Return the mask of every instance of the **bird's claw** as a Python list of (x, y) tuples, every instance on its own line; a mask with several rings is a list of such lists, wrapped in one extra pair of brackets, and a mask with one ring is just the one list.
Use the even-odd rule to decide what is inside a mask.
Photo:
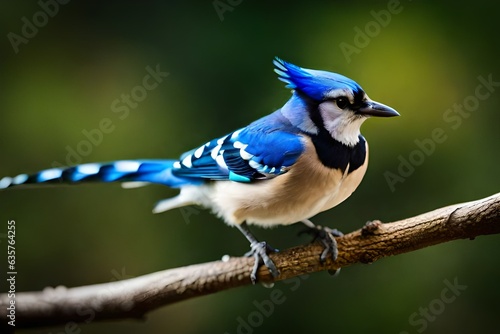
[(272, 261), (268, 255), (268, 253), (275, 252), (279, 251), (270, 246), (265, 242), (252, 242), (250, 246), (251, 246), (251, 250), (244, 255), (248, 257), (253, 256), (255, 260), (253, 268), (250, 277), (253, 284), (255, 284), (257, 280), (257, 272), (260, 266), (260, 265), (264, 264), (266, 266), (273, 277), (278, 277), (280, 273), (273, 261)]
[(319, 229), (317, 234), (316, 239), (320, 241), (323, 245), (325, 247), (320, 257), (320, 260), (322, 263), (325, 262), (330, 253), (333, 261), (337, 260), (338, 255), (338, 251), (337, 244), (335, 236), (341, 236), (333, 233), (332, 234), (333, 230), (327, 228)]
[[(333, 261), (337, 259), (338, 255), (338, 251), (337, 244), (335, 237), (343, 236), (343, 233), (337, 230), (332, 228), (316, 225), (313, 227), (309, 227), (301, 233), (306, 233), (313, 234), (314, 237), (313, 242), (317, 240), (321, 242), (324, 247), (324, 249), (320, 256), (320, 260), (323, 264), (330, 254)], [(338, 271), (336, 270), (333, 274), (334, 274)]]

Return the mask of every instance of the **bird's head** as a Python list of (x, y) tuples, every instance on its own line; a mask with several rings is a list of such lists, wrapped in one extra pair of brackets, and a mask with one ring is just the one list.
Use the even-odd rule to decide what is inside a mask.
[(397, 111), (383, 104), (371, 100), (360, 86), (354, 81), (342, 75), (331, 72), (305, 69), (279, 59), (274, 59), (275, 70), (281, 81), (287, 83), (287, 88), (293, 89), (293, 96), (281, 109), (282, 114), (295, 126), (303, 131), (312, 135), (316, 135), (325, 130), (336, 140), (348, 146), (352, 146), (358, 143), (361, 123), (369, 117), (390, 117), (399, 115)]

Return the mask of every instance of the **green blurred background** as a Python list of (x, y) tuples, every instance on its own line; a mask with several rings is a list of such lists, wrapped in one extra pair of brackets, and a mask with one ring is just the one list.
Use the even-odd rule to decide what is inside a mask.
[[(460, 124), (442, 119), (451, 106), (472, 100), (480, 76), (500, 82), (498, 5), (490, 1), (458, 2), (402, 1), (381, 26), (372, 15), (388, 8), (389, 1), (281, 2), (219, 1), (217, 6), (230, 6), (219, 16), (212, 0), (203, 1), (127, 2), (72, 1), (59, 7), (58, 12), (15, 52), (8, 33), (22, 34), (23, 16), (31, 22), (42, 7), (35, 1), (0, 3), (0, 56), (0, 136), (1, 176), (35, 171), (65, 162), (69, 147), (76, 150), (86, 138), (81, 131), (97, 129), (102, 119), (109, 118), (114, 129), (80, 158), (82, 162), (140, 158), (169, 158), (246, 124), (279, 108), (291, 96), (271, 70), (274, 55), (304, 67), (334, 71), (357, 80), (372, 98), (396, 108), (402, 115), (397, 118), (368, 120), (361, 130), (371, 145), (370, 167), (361, 186), (347, 202), (314, 218), (314, 223), (327, 224), (348, 233), (374, 218), (389, 221), (408, 217), (442, 206), (489, 196), (499, 191), (500, 88), (483, 101)], [(376, 333), (486, 333), (498, 328), (499, 301), (498, 235), (444, 244), (366, 265), (344, 268), (336, 279), (323, 272), (311, 275), (296, 288), (296, 282), (275, 284), (286, 299), (267, 315), (259, 315), (256, 304), (269, 299), (272, 291), (258, 285), (232, 290), (172, 305), (152, 312), (145, 322), (126, 321), (83, 324), (77, 328), (83, 333), (238, 333), (301, 332)], [(188, 209), (153, 216), (150, 209), (157, 200), (174, 195), (176, 191), (158, 186), (123, 191), (118, 185), (91, 185), (87, 186), (4, 191), (0, 193), (1, 288), (4, 292), (7, 220), (17, 220), (17, 291), (40, 290), (47, 286), (78, 286), (141, 275), (160, 270), (219, 259), (224, 254), (239, 255), (249, 250), (245, 238), (206, 211)], [(157, 67), (170, 74), (122, 119), (110, 109), (113, 102), (142, 83), (147, 67)], [(437, 127), (447, 135), (404, 181), (388, 186), (386, 172), (397, 174), (401, 159), (417, 158), (415, 141), (428, 139)], [(267, 230), (254, 228), (255, 235), (282, 249), (309, 241), (305, 236), (297, 237), (301, 225)], [(445, 280), (467, 286), (451, 303), (440, 302)], [(64, 326), (25, 332), (32, 333), (65, 333)], [(369, 29), (369, 40), (356, 39), (357, 29)], [(356, 53), (346, 56), (339, 45), (358, 47)], [(431, 307), (429, 318), (419, 314), (421, 309)]]

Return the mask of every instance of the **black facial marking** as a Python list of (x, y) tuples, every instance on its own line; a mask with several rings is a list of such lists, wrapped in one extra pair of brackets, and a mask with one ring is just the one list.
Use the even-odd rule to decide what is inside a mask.
[[(358, 143), (352, 147), (346, 145), (334, 139), (325, 127), (319, 110), (319, 102), (308, 98), (305, 94), (299, 93), (300, 97), (308, 104), (309, 117), (319, 130), (318, 134), (307, 134), (311, 138), (316, 150), (319, 159), (324, 166), (335, 169), (340, 169), (343, 173), (349, 165), (348, 173), (355, 171), (365, 162), (366, 156), (366, 143), (364, 137), (360, 134)], [(355, 98), (354, 105), (361, 103), (364, 93), (361, 91), (355, 93)]]
[(362, 106), (366, 94), (361, 90), (354, 92), (354, 102), (352, 105), (352, 109), (355, 110), (356, 110)]

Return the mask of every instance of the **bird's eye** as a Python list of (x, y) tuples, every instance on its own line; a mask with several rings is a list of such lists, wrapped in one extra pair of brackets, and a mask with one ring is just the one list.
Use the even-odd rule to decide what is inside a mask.
[(349, 100), (345, 97), (339, 97), (335, 99), (336, 105), (337, 103), (338, 108), (342, 109), (346, 109), (349, 105)]

